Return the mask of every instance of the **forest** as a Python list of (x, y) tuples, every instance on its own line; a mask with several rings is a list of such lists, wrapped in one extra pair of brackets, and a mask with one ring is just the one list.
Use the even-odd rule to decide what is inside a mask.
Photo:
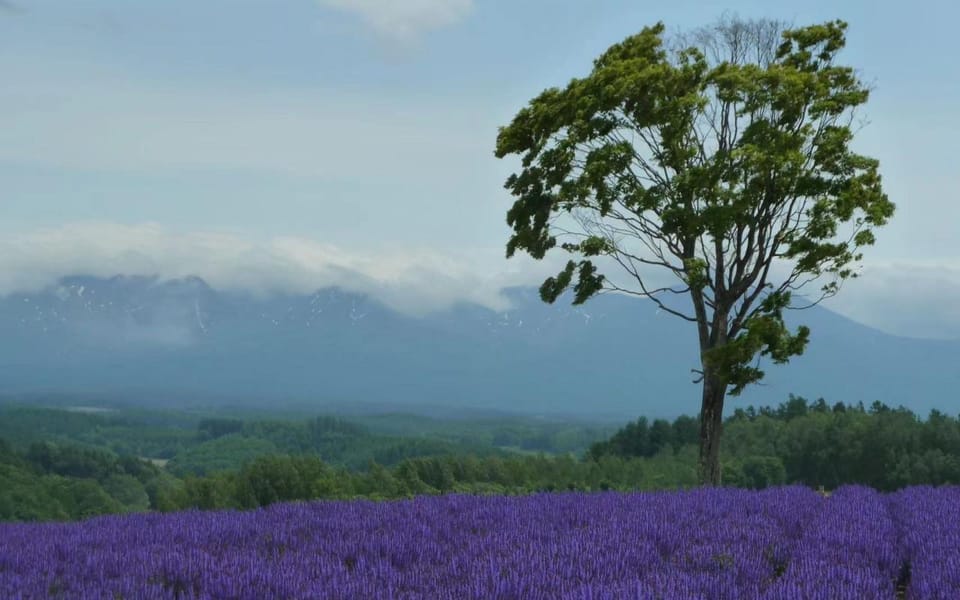
[[(222, 415), (136, 409), (96, 412), (8, 404), (0, 408), (0, 521), (76, 520), (103, 514), (191, 509), (254, 508), (282, 501), (363, 498), (383, 500), (444, 493), (493, 494), (527, 494), (547, 491), (648, 490), (696, 488), (698, 419), (683, 415), (672, 421), (642, 417), (621, 427), (503, 418), (470, 422), (404, 415), (295, 417), (267, 419), (258, 414), (227, 417)], [(885, 492), (913, 485), (960, 483), (960, 418), (933, 411), (923, 419), (904, 407), (892, 408), (877, 401), (868, 407), (792, 397), (775, 408), (738, 408), (724, 420), (723, 486), (754, 489), (795, 482), (827, 492), (845, 484), (864, 484)]]

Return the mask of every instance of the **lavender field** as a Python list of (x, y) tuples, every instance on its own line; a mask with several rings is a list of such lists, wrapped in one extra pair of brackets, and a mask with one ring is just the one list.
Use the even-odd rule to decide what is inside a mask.
[(80, 523), (10, 524), (0, 526), (0, 598), (263, 598), (584, 599), (796, 599), (880, 598), (953, 599), (960, 597), (960, 487), (914, 487), (889, 495), (850, 485), (825, 498), (804, 487), (785, 487), (756, 492), (728, 489), (648, 493), (545, 494), (522, 497), (480, 497), (453, 495), (389, 502), (319, 502), (278, 505), (250, 512), (193, 512), (103, 517)]

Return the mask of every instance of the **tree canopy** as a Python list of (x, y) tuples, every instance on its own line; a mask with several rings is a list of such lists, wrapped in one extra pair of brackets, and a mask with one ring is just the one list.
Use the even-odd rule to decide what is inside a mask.
[[(563, 269), (540, 286), (541, 298), (550, 303), (572, 287), (574, 303), (583, 303), (599, 291), (619, 291), (653, 299), (662, 310), (696, 324), (701, 357), (703, 443), (709, 446), (704, 461), (719, 465), (716, 455), (724, 394), (736, 394), (765, 375), (754, 360), (763, 355), (780, 364), (803, 352), (810, 334), (805, 326), (791, 333), (784, 324), (783, 309), (800, 307), (791, 294), (816, 280), (821, 288), (805, 302), (808, 306), (836, 293), (842, 281), (856, 276), (862, 248), (875, 243), (873, 229), (890, 219), (895, 207), (883, 191), (878, 161), (852, 150), (856, 109), (866, 102), (870, 92), (852, 67), (837, 64), (836, 56), (845, 45), (846, 22), (836, 21), (790, 30), (773, 21), (727, 20), (667, 44), (661, 22), (612, 46), (597, 59), (589, 75), (541, 92), (498, 133), (495, 156), (520, 155), (521, 167), (504, 185), (516, 198), (506, 217), (512, 231), (506, 247), (508, 257), (521, 250), (540, 260), (555, 249), (574, 255)], [(689, 310), (665, 299), (673, 295), (690, 297)], [(718, 470), (708, 478), (719, 482)]]

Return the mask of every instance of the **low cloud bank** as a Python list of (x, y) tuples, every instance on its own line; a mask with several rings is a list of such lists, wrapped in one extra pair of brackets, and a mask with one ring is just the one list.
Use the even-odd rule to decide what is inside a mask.
[(896, 335), (912, 337), (943, 339), (960, 339), (960, 258), (932, 261), (865, 261), (859, 278), (845, 283), (839, 294), (825, 303), (825, 307), (857, 321)]
[(13, 235), (0, 241), (0, 294), (40, 290), (67, 275), (81, 274), (102, 277), (117, 275), (148, 275), (170, 280), (198, 275), (218, 290), (245, 290), (258, 294), (283, 293), (307, 293), (334, 285), (350, 291), (366, 293), (406, 314), (424, 314), (447, 307), (458, 301), (474, 302), (498, 311), (509, 307), (501, 291), (505, 286), (531, 284), (542, 278), (546, 264), (533, 266), (504, 262), (500, 249), (456, 256), (427, 249), (398, 249), (377, 254), (352, 251), (318, 241), (294, 237), (280, 237), (257, 243), (236, 234), (212, 232), (175, 232), (155, 224), (127, 225), (108, 223), (83, 223)]
[[(333, 286), (369, 295), (406, 314), (424, 315), (462, 301), (480, 304), (496, 311), (511, 307), (502, 291), (506, 286), (538, 286), (545, 276), (555, 274), (563, 257), (537, 261), (521, 257), (506, 261), (501, 247), (448, 252), (430, 248), (359, 251), (300, 237), (280, 237), (258, 242), (234, 233), (210, 232), (177, 232), (155, 224), (82, 223), (12, 235), (0, 240), (0, 294), (35, 291), (51, 285), (63, 276), (81, 274), (103, 277), (118, 275), (152, 275), (166, 280), (198, 275), (216, 289), (249, 291), (255, 293), (306, 293)], [(935, 262), (865, 262), (861, 278), (847, 283), (838, 296), (825, 302), (824, 307), (892, 334), (914, 337), (960, 339), (960, 259)]]

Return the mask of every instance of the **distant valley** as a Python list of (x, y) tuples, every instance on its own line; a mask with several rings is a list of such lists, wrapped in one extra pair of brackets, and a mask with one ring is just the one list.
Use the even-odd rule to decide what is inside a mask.
[[(691, 383), (690, 369), (698, 365), (693, 326), (658, 311), (651, 301), (607, 294), (576, 308), (563, 300), (547, 306), (532, 288), (507, 289), (514, 308), (499, 313), (478, 305), (463, 304), (418, 318), (393, 311), (370, 297), (333, 288), (306, 295), (257, 296), (214, 290), (198, 277), (164, 282), (148, 277), (99, 278), (74, 275), (38, 293), (8, 295), (0, 300), (0, 394), (82, 394), (93, 402), (102, 397), (174, 405), (247, 403), (376, 411), (407, 410), (433, 414), (478, 410), (603, 420), (695, 414), (699, 408), (699, 388)], [(807, 353), (784, 366), (765, 364), (765, 382), (728, 401), (728, 407), (779, 404), (791, 393), (830, 402), (903, 404), (923, 416), (933, 407), (954, 415), (960, 405), (960, 341), (922, 340), (890, 336), (819, 307), (787, 314), (790, 322), (809, 325), (813, 331)]]

